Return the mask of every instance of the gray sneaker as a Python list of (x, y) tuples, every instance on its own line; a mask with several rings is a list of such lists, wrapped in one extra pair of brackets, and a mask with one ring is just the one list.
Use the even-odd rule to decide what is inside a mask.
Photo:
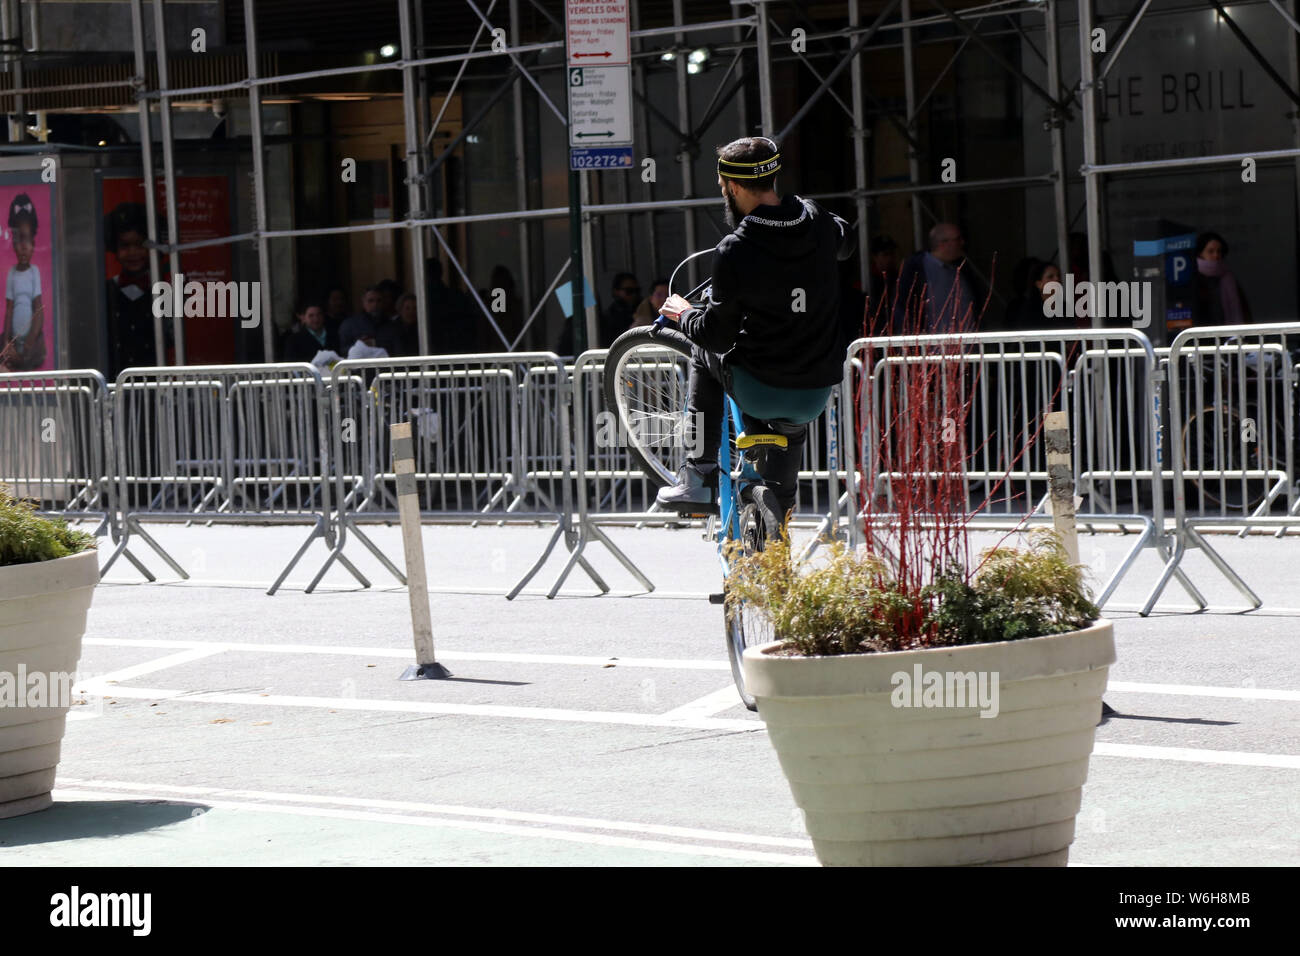
[(716, 495), (717, 479), (717, 465), (711, 466), (707, 471), (689, 461), (679, 469), (677, 484), (659, 489), (655, 502), (660, 507), (680, 513), (698, 514), (705, 513), (717, 513)]

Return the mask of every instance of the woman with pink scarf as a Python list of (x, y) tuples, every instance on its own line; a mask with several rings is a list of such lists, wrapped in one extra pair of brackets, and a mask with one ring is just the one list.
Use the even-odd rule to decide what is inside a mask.
[(1196, 325), (1236, 325), (1251, 322), (1250, 315), (1244, 294), (1226, 261), (1229, 250), (1226, 240), (1216, 232), (1204, 232), (1196, 240), (1197, 272), (1195, 279), (1195, 292), (1194, 317)]

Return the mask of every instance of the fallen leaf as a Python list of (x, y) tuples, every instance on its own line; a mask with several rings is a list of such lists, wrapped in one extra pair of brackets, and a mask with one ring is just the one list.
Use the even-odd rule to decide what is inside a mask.
[(366, 666), (369, 668), (373, 668), (377, 666), (376, 664), (367, 664)]
[(251, 726), (269, 726), (273, 722), (269, 721), (260, 721), (252, 723)]
[(608, 663), (604, 665), (603, 664), (603, 668), (613, 668), (617, 666), (613, 663)]
[(226, 718), (218, 718), (209, 722), (212, 724), (224, 724), (228, 723), (235, 722), (234, 719)]

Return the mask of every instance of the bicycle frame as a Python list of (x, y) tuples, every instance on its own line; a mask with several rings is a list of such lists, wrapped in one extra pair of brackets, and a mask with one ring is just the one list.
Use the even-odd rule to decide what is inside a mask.
[(740, 538), (741, 490), (762, 480), (753, 463), (741, 454), (742, 465), (738, 476), (733, 476), (731, 456), (733, 431), (737, 437), (743, 430), (743, 421), (741, 411), (735, 400), (728, 395), (725, 404), (718, 460), (718, 488), (719, 520), (716, 534), (719, 554), (725, 576), (730, 570), (725, 553), (725, 542)]

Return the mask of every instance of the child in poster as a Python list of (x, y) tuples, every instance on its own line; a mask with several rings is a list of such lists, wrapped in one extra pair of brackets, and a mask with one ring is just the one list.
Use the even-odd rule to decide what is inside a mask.
[(19, 193), (9, 204), (7, 223), (16, 263), (8, 272), (5, 287), (5, 318), (0, 334), (0, 368), (9, 371), (39, 370), (46, 367), (45, 327), (40, 270), (32, 261), (39, 224), (33, 201), (26, 193)]
[[(159, 365), (155, 342), (154, 319), (152, 313), (152, 288), (147, 247), (146, 207), (141, 203), (126, 201), (116, 205), (105, 217), (105, 243), (107, 251), (115, 257), (120, 271), (106, 280), (109, 356), (109, 374), (114, 377), (127, 367)], [(164, 320), (167, 345), (171, 343), (171, 318)], [(169, 278), (164, 270), (163, 281)]]

